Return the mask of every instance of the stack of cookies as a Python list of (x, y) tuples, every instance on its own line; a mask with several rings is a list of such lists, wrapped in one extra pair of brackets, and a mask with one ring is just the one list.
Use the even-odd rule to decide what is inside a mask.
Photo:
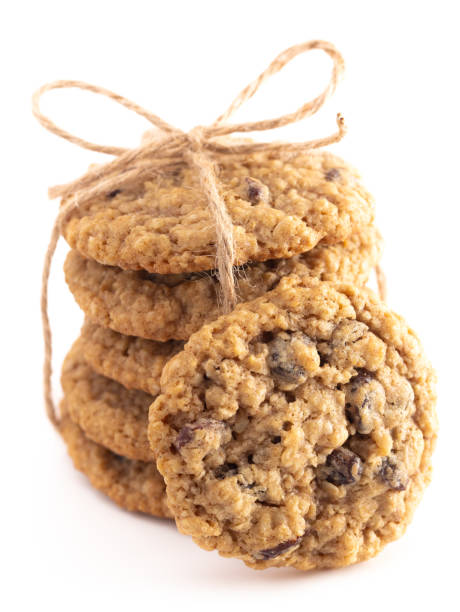
[(195, 171), (185, 166), (159, 175), (139, 187), (114, 191), (74, 210), (64, 223), (62, 233), (72, 249), (65, 262), (66, 282), (86, 317), (80, 336), (67, 355), (62, 371), (61, 431), (76, 467), (85, 473), (93, 484), (124, 508), (175, 519), (180, 531), (193, 537), (201, 547), (239, 558), (253, 568), (288, 565), (303, 569), (340, 566), (369, 558), (402, 533), (430, 476), (430, 458), (435, 437), (434, 376), (411, 329), (364, 286), (381, 255), (381, 238), (374, 225), (373, 202), (355, 170), (328, 152), (301, 154), (284, 162), (268, 152), (221, 159), (218, 185), (233, 222), (239, 304), (231, 314), (221, 315), (219, 284), (215, 268), (215, 229)]

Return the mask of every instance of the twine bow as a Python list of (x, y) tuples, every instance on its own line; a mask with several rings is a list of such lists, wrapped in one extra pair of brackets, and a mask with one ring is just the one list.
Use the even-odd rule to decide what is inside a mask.
[[(41, 307), (45, 349), (44, 374), (44, 396), (47, 413), (52, 423), (58, 428), (59, 421), (52, 397), (52, 337), (48, 313), (48, 283), (51, 264), (63, 224), (73, 210), (93, 199), (125, 186), (143, 182), (159, 170), (164, 171), (185, 163), (196, 168), (216, 229), (216, 260), (224, 311), (228, 311), (236, 304), (236, 297), (233, 266), (235, 260), (232, 222), (220, 193), (216, 173), (216, 160), (224, 155), (246, 154), (262, 151), (285, 153), (300, 153), (340, 141), (346, 132), (343, 116), (337, 115), (338, 131), (327, 137), (300, 143), (278, 142), (254, 143), (228, 143), (218, 138), (235, 133), (244, 133), (274, 129), (299, 121), (316, 113), (333, 93), (344, 70), (343, 58), (333, 45), (324, 41), (309, 41), (289, 48), (279, 54), (259, 76), (239, 93), (224, 113), (208, 126), (199, 126), (186, 133), (133, 102), (107, 89), (80, 81), (62, 80), (46, 84), (36, 91), (32, 99), (32, 113), (44, 128), (60, 137), (86, 149), (115, 156), (114, 160), (89, 171), (75, 181), (49, 188), (49, 198), (68, 198), (61, 207), (53, 227), (43, 269)], [(133, 149), (95, 144), (80, 138), (57, 126), (40, 111), (39, 101), (43, 94), (54, 89), (77, 88), (105, 96), (146, 119), (159, 130), (159, 134)], [(323, 50), (333, 61), (331, 79), (322, 93), (293, 112), (271, 119), (242, 123), (228, 123), (229, 119), (238, 108), (255, 94), (264, 81), (279, 71), (296, 56), (314, 49)]]

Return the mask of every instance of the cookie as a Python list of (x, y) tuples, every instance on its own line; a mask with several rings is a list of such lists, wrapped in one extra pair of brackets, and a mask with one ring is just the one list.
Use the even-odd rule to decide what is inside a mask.
[[(67, 256), (64, 268), (67, 283), (77, 302), (89, 318), (99, 324), (124, 334), (162, 341), (173, 339), (185, 340), (203, 325), (217, 318), (220, 313), (215, 275), (194, 273), (186, 275), (154, 275), (143, 272), (123, 271), (119, 268), (105, 266), (84, 258), (74, 249)], [(272, 289), (282, 277), (290, 273), (305, 274), (325, 280), (341, 280), (360, 285), (365, 284), (372, 269), (380, 259), (382, 242), (379, 232), (372, 226), (368, 226), (341, 244), (330, 246), (321, 244), (308, 253), (284, 260), (274, 260), (247, 266), (238, 273), (238, 296), (241, 301), (249, 301)]]
[[(328, 244), (334, 244), (345, 240), (356, 231), (372, 222), (374, 213), (372, 198), (362, 185), (358, 173), (342, 160), (328, 153), (317, 152), (295, 156), (284, 162), (269, 153), (258, 153), (247, 156), (230, 157), (220, 161), (218, 176), (222, 196), (234, 225), (235, 264), (287, 257), (310, 250), (321, 241)], [(135, 191), (113, 191), (104, 197), (76, 207), (62, 226), (62, 232), (69, 245), (86, 257), (104, 264), (131, 270), (143, 269), (153, 273), (165, 274), (209, 270), (215, 266), (216, 248), (216, 233), (207, 202), (200, 187), (197, 170), (183, 167), (174, 172), (160, 173)]]
[(345, 284), (333, 284), (294, 276), (283, 279), (275, 290), (208, 324), (190, 338), (184, 349), (165, 366), (161, 380), (161, 392), (149, 411), (149, 439), (156, 453), (158, 469), (166, 480), (168, 500), (180, 530), (206, 549), (217, 549), (222, 555), (240, 558), (250, 567), (292, 566), (303, 570), (342, 566), (368, 559), (378, 553), (384, 545), (402, 535), (430, 477), (432, 452), (436, 435), (434, 375), (412, 330), (371, 292)]
[(97, 372), (122, 384), (125, 388), (142, 390), (155, 397), (160, 392), (160, 378), (163, 367), (171, 357), (184, 347), (182, 341), (172, 341), (163, 343), (125, 335), (113, 331), (86, 320), (82, 328), (79, 340), (79, 346), (83, 358), (90, 367)]
[(77, 340), (65, 359), (62, 370), (61, 380), (68, 412), (72, 420), (79, 425), (90, 439), (114, 452), (127, 458), (146, 462), (155, 460), (149, 445), (147, 435), (148, 409), (154, 398), (149, 394), (138, 390), (128, 390), (117, 382), (99, 374), (90, 368), (82, 356), (81, 342)]
[(167, 505), (164, 480), (158, 472), (154, 463), (130, 460), (114, 453), (89, 439), (83, 432), (81, 428), (72, 421), (68, 415), (64, 401), (61, 406), (61, 414), (60, 431), (67, 446), (68, 452), (76, 468), (87, 476), (93, 487), (104, 493), (116, 503), (126, 510), (143, 512), (154, 516), (171, 518), (171, 513)]

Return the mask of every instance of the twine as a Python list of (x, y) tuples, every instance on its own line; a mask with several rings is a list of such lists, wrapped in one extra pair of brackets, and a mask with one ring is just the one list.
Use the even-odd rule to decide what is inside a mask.
[[(52, 423), (58, 428), (59, 420), (52, 396), (52, 336), (48, 312), (48, 287), (51, 265), (63, 223), (75, 208), (116, 189), (143, 182), (159, 170), (164, 171), (185, 164), (195, 167), (216, 228), (216, 264), (222, 295), (223, 311), (228, 312), (234, 307), (236, 300), (233, 266), (235, 258), (232, 222), (220, 193), (216, 171), (216, 161), (224, 155), (248, 154), (260, 151), (279, 153), (299, 153), (318, 148), (340, 141), (347, 131), (342, 115), (337, 115), (338, 131), (327, 137), (300, 143), (279, 142), (253, 143), (229, 143), (218, 139), (229, 134), (262, 131), (282, 127), (315, 114), (333, 93), (344, 70), (344, 59), (331, 43), (317, 40), (295, 45), (280, 53), (259, 76), (239, 93), (227, 109), (210, 126), (199, 126), (186, 133), (133, 102), (107, 89), (80, 81), (60, 80), (45, 84), (32, 97), (32, 112), (43, 127), (65, 140), (86, 149), (115, 156), (114, 160), (96, 168), (91, 169), (77, 180), (49, 188), (49, 198), (67, 198), (54, 223), (43, 269), (41, 309), (45, 348), (44, 375), (44, 396), (47, 414)], [(143, 117), (159, 130), (159, 137), (143, 141), (139, 147), (132, 149), (96, 144), (80, 138), (60, 128), (41, 112), (39, 102), (43, 94), (52, 90), (77, 88), (107, 97)], [(331, 78), (322, 93), (293, 112), (272, 119), (243, 123), (227, 123), (237, 109), (254, 95), (262, 84), (298, 55), (316, 49), (328, 54), (333, 62)]]

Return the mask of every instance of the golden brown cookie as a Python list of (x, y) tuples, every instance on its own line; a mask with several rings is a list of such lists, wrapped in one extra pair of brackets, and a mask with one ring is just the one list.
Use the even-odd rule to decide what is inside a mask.
[(154, 461), (154, 456), (149, 446), (147, 434), (148, 409), (153, 400), (151, 395), (139, 390), (128, 390), (117, 382), (99, 374), (92, 370), (83, 358), (80, 341), (77, 340), (65, 359), (62, 370), (61, 380), (68, 412), (72, 420), (79, 425), (89, 438), (114, 452), (130, 459), (144, 461)]
[[(203, 325), (217, 318), (220, 312), (217, 296), (216, 277), (212, 274), (155, 275), (143, 272), (123, 271), (119, 268), (105, 266), (84, 258), (75, 250), (68, 254), (64, 268), (67, 283), (77, 302), (89, 318), (99, 324), (124, 334), (162, 341), (173, 339), (185, 340)], [(360, 285), (365, 284), (372, 269), (380, 259), (382, 242), (379, 232), (372, 226), (367, 226), (339, 245), (328, 246), (321, 244), (308, 253), (285, 260), (275, 260), (246, 266), (238, 275), (238, 295), (241, 301), (249, 301), (272, 289), (282, 277), (291, 273), (306, 274), (324, 280), (340, 280)]]
[(160, 392), (160, 378), (163, 367), (171, 357), (184, 347), (182, 341), (172, 341), (163, 343), (121, 334), (86, 320), (82, 328), (79, 340), (79, 348), (84, 359), (90, 367), (98, 373), (118, 382), (128, 389), (138, 389), (155, 396)]
[(222, 555), (240, 558), (251, 567), (291, 566), (302, 569), (343, 566), (370, 558), (403, 533), (430, 478), (432, 454), (436, 433), (434, 374), (413, 331), (369, 291), (344, 284), (335, 285), (297, 276), (284, 278), (275, 290), (202, 328), (164, 368), (161, 380), (161, 393), (150, 408), (148, 437), (156, 453), (158, 470), (166, 479), (168, 502), (181, 532), (191, 535), (202, 548), (218, 550)]
[[(372, 198), (362, 185), (358, 173), (342, 160), (326, 152), (313, 152), (281, 161), (268, 152), (241, 157), (230, 157), (220, 162), (218, 175), (221, 192), (234, 226), (235, 264), (286, 257), (308, 251), (320, 242), (334, 244), (346, 240), (355, 232), (371, 223), (374, 215)], [(132, 270), (144, 269), (150, 272), (164, 274), (208, 270), (215, 266), (216, 248), (216, 233), (206, 200), (200, 187), (197, 170), (184, 167), (172, 173), (160, 173), (135, 191), (113, 191), (104, 197), (76, 207), (63, 226), (63, 234), (69, 245), (84, 256), (105, 264)]]
[(171, 513), (167, 505), (164, 480), (158, 472), (154, 463), (130, 460), (114, 453), (89, 439), (84, 433), (81, 428), (70, 419), (64, 401), (61, 406), (61, 416), (60, 431), (65, 441), (70, 456), (76, 468), (87, 476), (93, 487), (104, 493), (120, 506), (126, 510), (143, 512), (154, 516), (171, 518)]

